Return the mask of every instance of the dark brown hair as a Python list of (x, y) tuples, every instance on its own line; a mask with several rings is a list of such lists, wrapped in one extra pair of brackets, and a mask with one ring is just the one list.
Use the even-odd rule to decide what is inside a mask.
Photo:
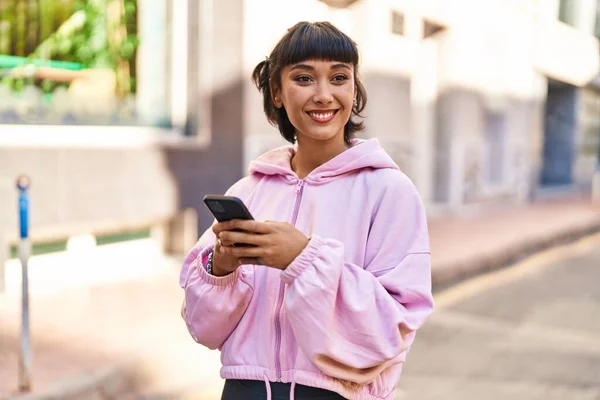
[(360, 113), (364, 110), (367, 101), (365, 89), (358, 77), (359, 53), (355, 42), (329, 22), (300, 22), (291, 28), (287, 32), (276, 45), (267, 59), (257, 64), (251, 78), (263, 96), (263, 103), (264, 111), (270, 123), (278, 128), (283, 137), (290, 143), (295, 143), (296, 139), (295, 128), (289, 119), (284, 107), (278, 108), (274, 105), (272, 94), (281, 87), (281, 71), (286, 66), (308, 60), (333, 61), (354, 64), (354, 79), (356, 87), (356, 103), (352, 109), (351, 117), (344, 127), (344, 140), (348, 145), (355, 132), (365, 129), (363, 123), (352, 120), (352, 116), (361, 117)]

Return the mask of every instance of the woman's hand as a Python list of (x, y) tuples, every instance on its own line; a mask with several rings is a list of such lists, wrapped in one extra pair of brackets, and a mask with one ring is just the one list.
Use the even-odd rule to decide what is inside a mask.
[[(259, 264), (282, 270), (286, 268), (302, 251), (308, 243), (308, 238), (291, 224), (282, 222), (261, 222), (249, 220), (234, 220), (226, 222), (219, 223), (214, 226), (213, 230), (221, 241), (222, 246), (219, 247), (219, 253), (226, 256), (228, 260), (237, 259), (239, 264)], [(247, 244), (251, 246), (231, 246), (235, 243)], [(237, 229), (242, 230), (242, 232), (233, 231)]]
[(240, 265), (238, 258), (221, 252), (220, 249), (225, 246), (233, 246), (234, 243), (219, 239), (219, 235), (223, 230), (221, 226), (223, 224), (215, 224), (212, 229), (217, 238), (214, 248), (213, 255), (212, 274), (219, 277), (228, 275), (236, 270)]

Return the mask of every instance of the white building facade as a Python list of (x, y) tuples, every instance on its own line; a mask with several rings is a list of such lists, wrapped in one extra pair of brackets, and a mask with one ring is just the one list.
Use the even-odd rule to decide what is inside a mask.
[[(363, 137), (378, 137), (400, 166), (415, 182), (431, 210), (460, 208), (466, 205), (500, 201), (524, 202), (534, 198), (544, 184), (539, 176), (560, 160), (569, 164), (554, 166), (572, 177), (570, 182), (591, 180), (590, 169), (579, 168), (576, 145), (579, 126), (575, 123), (569, 132), (561, 132), (573, 144), (569, 158), (562, 153), (545, 155), (546, 133), (549, 127), (546, 99), (551, 84), (565, 85), (567, 95), (560, 94), (558, 100), (562, 108), (570, 96), (573, 118), (578, 119), (578, 88), (585, 87), (599, 71), (598, 40), (594, 35), (597, 1), (569, 1), (569, 24), (560, 21), (559, 16), (566, 13), (558, 0), (531, 1), (419, 0), (301, 1), (261, 0), (244, 0), (244, 75), (249, 76), (255, 64), (264, 58), (288, 27), (301, 20), (329, 20), (351, 36), (358, 43), (362, 58), (361, 73), (368, 92), (367, 129)], [(260, 96), (248, 81), (245, 88), (245, 164), (265, 150), (281, 143), (275, 130), (267, 124), (261, 110)]]

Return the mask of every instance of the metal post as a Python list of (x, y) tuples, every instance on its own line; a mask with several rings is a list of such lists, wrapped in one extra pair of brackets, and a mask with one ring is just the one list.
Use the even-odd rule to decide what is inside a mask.
[(21, 345), (19, 363), (19, 391), (28, 393), (31, 389), (31, 354), (30, 341), (29, 318), (28, 260), (31, 250), (28, 231), (29, 226), (28, 215), (29, 208), (28, 189), (30, 185), (30, 179), (23, 175), (18, 177), (16, 184), (19, 194), (19, 216), (20, 238), (19, 256), (22, 266), (22, 306)]
[(592, 180), (592, 201), (600, 201), (600, 129), (598, 135), (598, 147), (597, 162), (595, 171)]

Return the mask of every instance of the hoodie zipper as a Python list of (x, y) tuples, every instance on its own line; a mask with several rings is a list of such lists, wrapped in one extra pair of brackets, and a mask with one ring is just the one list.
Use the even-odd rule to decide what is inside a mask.
[[(281, 359), (280, 355), (281, 349), (281, 308), (283, 303), (285, 287), (285, 284), (281, 281), (280, 286), (279, 294), (275, 316), (276, 341), (275, 356), (275, 362), (277, 377), (277, 381), (281, 383), (281, 377), (282, 373), (281, 368)], [(296, 186), (296, 198), (291, 223), (294, 227), (297, 220), (305, 182), (304, 180), (299, 180)]]

